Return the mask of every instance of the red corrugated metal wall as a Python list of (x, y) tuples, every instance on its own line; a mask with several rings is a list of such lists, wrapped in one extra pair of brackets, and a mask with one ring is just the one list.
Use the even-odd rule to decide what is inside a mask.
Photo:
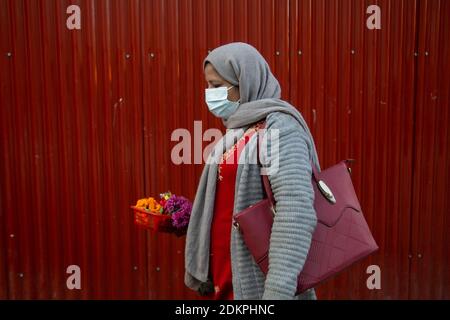
[[(171, 133), (175, 128), (186, 128), (194, 134), (194, 120), (201, 120), (203, 130), (214, 127), (224, 129), (220, 122), (209, 114), (203, 100), (202, 62), (208, 51), (221, 44), (233, 41), (246, 41), (257, 47), (267, 59), (282, 86), (283, 95), (300, 109), (313, 131), (323, 168), (345, 158), (355, 158), (353, 179), (366, 217), (380, 246), (379, 252), (318, 288), (320, 298), (450, 298), (449, 263), (449, 201), (445, 193), (450, 187), (450, 115), (449, 111), (450, 79), (450, 0), (342, 1), (263, 0), (231, 1), (205, 0), (149, 0), (51, 1), (0, 0), (0, 153), (0, 298), (19, 299), (49, 298), (78, 299), (124, 298), (143, 299), (198, 298), (183, 285), (183, 238), (147, 233), (134, 227), (128, 206), (138, 198), (170, 189), (193, 199), (202, 165), (175, 165), (170, 161)], [(82, 290), (68, 290), (66, 268), (71, 264), (79, 265), (82, 273)], [(382, 30), (366, 29), (367, 7), (374, 4), (381, 7)], [(368, 290), (366, 268), (372, 264), (380, 265), (382, 290)], [(67, 7), (72, 4), (81, 7), (81, 30), (66, 29)]]

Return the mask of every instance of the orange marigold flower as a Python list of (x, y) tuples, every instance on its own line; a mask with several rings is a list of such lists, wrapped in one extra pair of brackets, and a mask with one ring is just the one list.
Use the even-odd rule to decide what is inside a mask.
[(151, 197), (149, 198), (148, 199), (148, 208), (151, 212), (160, 214), (162, 206), (152, 197)]
[(139, 199), (136, 204), (136, 207), (143, 208), (147, 208), (148, 206), (148, 200), (146, 199)]

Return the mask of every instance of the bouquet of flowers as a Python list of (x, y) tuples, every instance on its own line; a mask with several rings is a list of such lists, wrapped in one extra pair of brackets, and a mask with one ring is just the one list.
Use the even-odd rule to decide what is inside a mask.
[(184, 197), (173, 194), (170, 191), (160, 194), (160, 200), (158, 201), (152, 197), (140, 199), (137, 202), (135, 206), (131, 206), (134, 212), (135, 218), (135, 224), (144, 228), (156, 231), (173, 233), (180, 236), (186, 233), (192, 209), (192, 203)]

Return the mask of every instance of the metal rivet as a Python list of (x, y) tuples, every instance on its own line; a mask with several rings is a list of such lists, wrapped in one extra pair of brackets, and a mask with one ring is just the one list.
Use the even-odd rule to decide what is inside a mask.
[(353, 48), (351, 51), (351, 54), (355, 54), (355, 50)]
[(133, 268), (135, 271), (139, 269), (137, 268), (139, 267), (135, 266)]
[(10, 237), (13, 238), (16, 236), (14, 234), (10, 234)]
[(150, 53), (150, 58), (154, 58), (155, 56), (155, 54), (154, 53)]
[(24, 277), (24, 274), (23, 273), (19, 273), (19, 277), (22, 278)]
[(128, 59), (132, 56), (128, 53), (125, 55), (126, 59)]
[(420, 259), (422, 258), (422, 254), (419, 253), (418, 256), (419, 260)]
[(276, 55), (279, 56), (280, 54), (280, 52), (278, 51), (276, 51)]
[(429, 54), (429, 52), (425, 52), (425, 56), (428, 56)]
[(300, 49), (298, 52), (298, 55), (302, 55), (302, 51)]
[(12, 53), (10, 52), (9, 52), (5, 55), (9, 58), (12, 57)]
[(415, 56), (417, 57), (418, 56), (418, 52), (415, 52), (414, 55)]
[(156, 267), (156, 271), (159, 272), (160, 271), (160, 267)]
[(412, 254), (409, 254), (408, 257), (410, 259), (412, 259), (413, 255), (412, 257)]

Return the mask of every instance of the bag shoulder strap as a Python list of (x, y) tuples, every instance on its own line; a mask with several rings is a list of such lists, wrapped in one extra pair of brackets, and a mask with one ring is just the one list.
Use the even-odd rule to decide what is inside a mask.
[[(262, 180), (263, 187), (265, 193), (265, 197), (269, 199), (273, 207), (275, 205), (275, 201), (273, 193), (271, 187), (269, 179), (267, 174), (261, 174), (261, 171), (260, 173)], [(263, 136), (259, 133), (261, 129), (265, 129), (266, 124), (265, 120), (259, 127), (256, 133), (257, 135), (257, 159), (258, 165), (260, 168), (264, 168), (260, 160), (260, 148), (261, 140)]]
[[(260, 174), (262, 179), (263, 188), (265, 192), (265, 196), (269, 199), (272, 205), (275, 205), (275, 201), (274, 197), (268, 177), (268, 175), (264, 174)], [(258, 165), (261, 169), (263, 166), (260, 160), (260, 146), (263, 135), (260, 134), (259, 130), (261, 129), (265, 129), (266, 125), (266, 121), (264, 121), (259, 127), (257, 133), (258, 137), (256, 138), (258, 139), (257, 144), (257, 159)], [(320, 175), (312, 159), (311, 158), (310, 163), (312, 170), (312, 176), (314, 180), (319, 181), (319, 177)]]

